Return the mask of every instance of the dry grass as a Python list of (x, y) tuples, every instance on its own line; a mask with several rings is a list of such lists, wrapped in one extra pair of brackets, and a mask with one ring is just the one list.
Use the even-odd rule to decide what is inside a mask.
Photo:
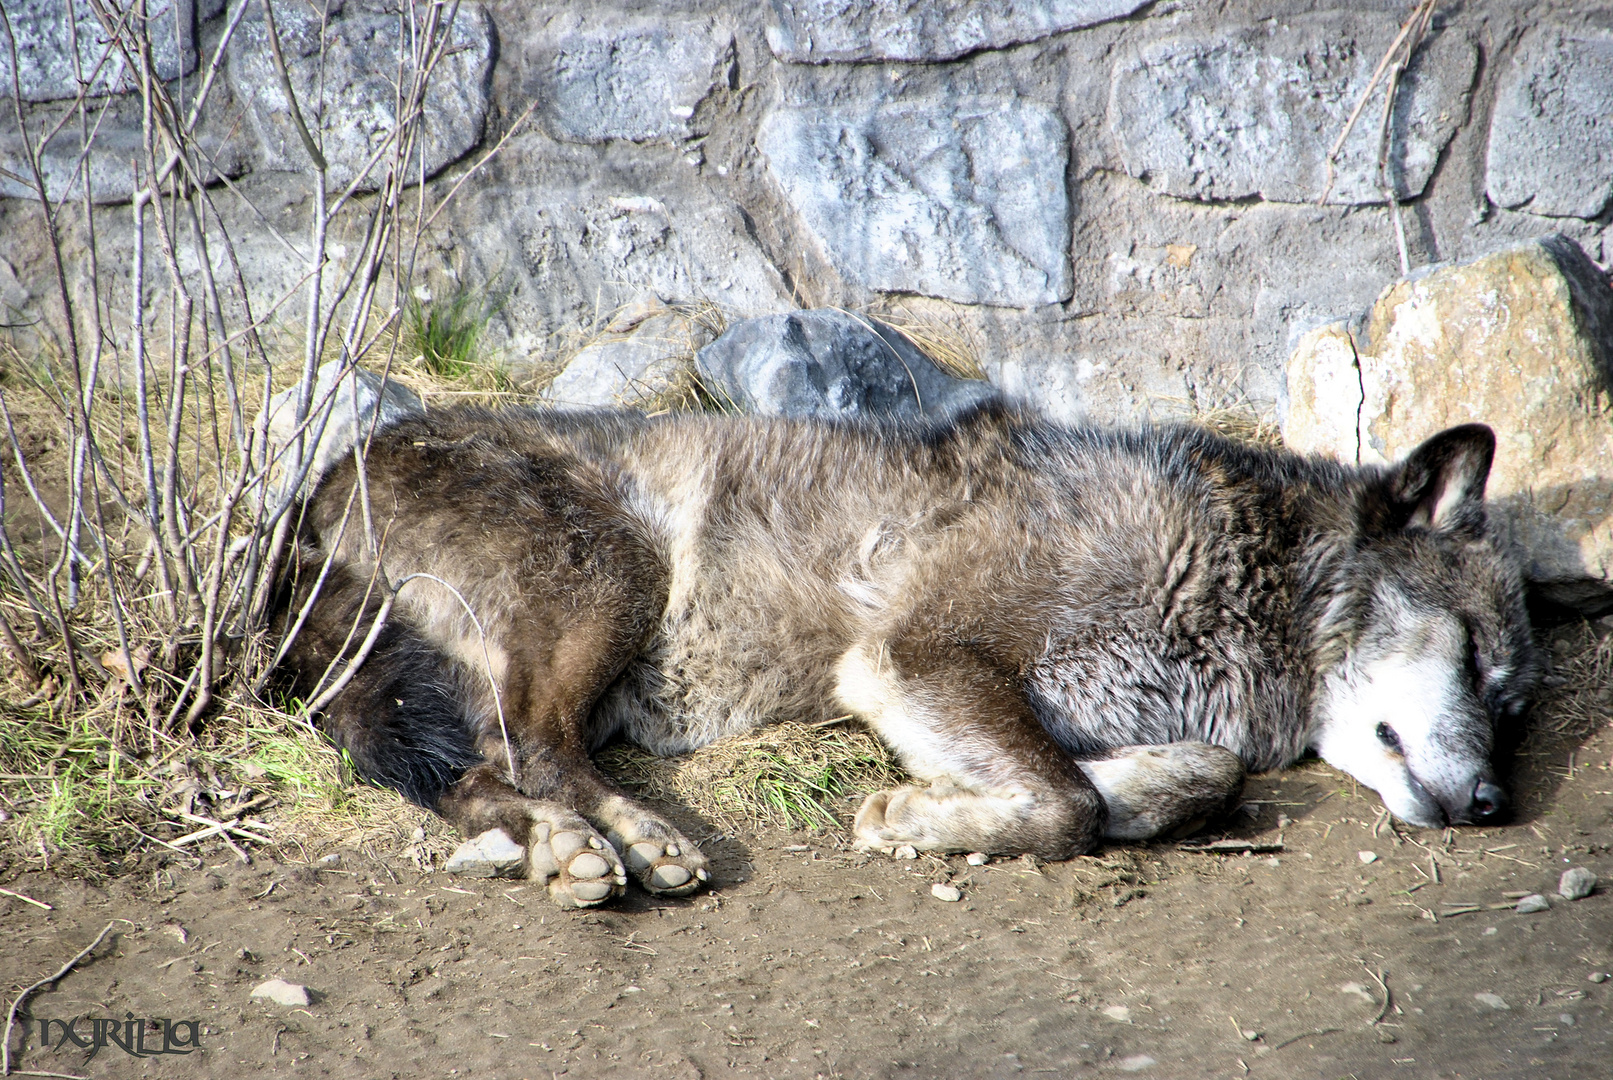
[(598, 756), (601, 769), (644, 796), (681, 802), (710, 820), (728, 825), (740, 822), (759, 822), (787, 828), (841, 829), (854, 809), (847, 797), (900, 784), (905, 777), (877, 738), (862, 728), (832, 721), (818, 724), (784, 723), (768, 726), (676, 758), (661, 758), (628, 744), (613, 744)]
[(1283, 445), (1280, 428), (1272, 414), (1259, 412), (1248, 406), (1231, 406), (1201, 410), (1188, 417), (1188, 422), (1207, 428), (1229, 439), (1268, 449), (1280, 449)]
[(1557, 630), (1551, 643), (1552, 664), (1544, 689), (1531, 715), (1530, 722), (1532, 732), (1581, 740), (1613, 720), (1613, 636), (1588, 622)]
[(984, 381), (986, 376), (981, 360), (981, 347), (963, 312), (954, 305), (941, 301), (933, 301), (920, 306), (907, 302), (882, 305), (869, 309), (864, 313), (897, 331), (943, 371), (957, 378)]

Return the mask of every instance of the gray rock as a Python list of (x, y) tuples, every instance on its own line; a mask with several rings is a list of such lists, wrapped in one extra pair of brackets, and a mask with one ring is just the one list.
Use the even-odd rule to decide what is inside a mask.
[(954, 903), (960, 901), (962, 897), (961, 891), (955, 886), (945, 883), (934, 883), (931, 887), (931, 895), (935, 898), (944, 902)]
[[(1259, 196), (1272, 201), (1311, 202), (1320, 196), (1326, 183), (1326, 157), (1396, 31), (1393, 19), (1337, 13), (1326, 16), (1276, 21), (1212, 37), (1166, 40), (1148, 44), (1113, 69), (1109, 118), (1127, 170), (1158, 191), (1185, 198), (1223, 200)], [(1478, 56), (1472, 42), (1455, 30), (1435, 33), (1418, 52), (1401, 84), (1393, 120), (1393, 151), (1388, 169), (1399, 199), (1422, 193), (1442, 151), (1466, 116)], [(1343, 147), (1328, 202), (1343, 204), (1381, 203), (1385, 199), (1377, 177), (1378, 135), (1384, 89), (1379, 85)]]
[(1499, 206), (1552, 217), (1596, 218), (1613, 200), (1613, 35), (1605, 32), (1573, 37), (1556, 28), (1538, 27), (1527, 32), (1501, 77), (1490, 130), (1486, 180), (1488, 196)]
[(1599, 879), (1594, 871), (1584, 867), (1574, 867), (1563, 873), (1560, 878), (1558, 893), (1567, 900), (1578, 900), (1590, 895), (1595, 889)]
[(732, 31), (703, 22), (672, 19), (566, 34), (558, 41), (543, 95), (556, 133), (568, 141), (595, 143), (617, 139), (643, 141), (664, 138), (683, 140), (702, 133), (693, 122), (698, 107), (714, 89), (737, 78)]
[(941, 0), (916, 4), (907, 0), (776, 0), (772, 5), (776, 21), (768, 27), (767, 40), (777, 56), (793, 62), (819, 63), (874, 60), (936, 61), (950, 59), (983, 49), (996, 49), (1124, 17), (1143, 7), (1147, 0)]
[(873, 319), (834, 309), (819, 309), (741, 321), (697, 354), (698, 367), (712, 393), (726, 396), (742, 409), (765, 415), (826, 418), (945, 417), (977, 403), (995, 399), (998, 393), (986, 382), (958, 379), (946, 374), (901, 335)]
[(280, 1005), (290, 1007), (307, 1007), (310, 1003), (309, 992), (305, 986), (274, 978), (260, 984), (251, 991), (250, 996), (255, 999), (263, 998)]
[[(89, 0), (78, 0), (73, 4), (76, 26), (69, 25), (67, 0), (6, 0), (6, 15), (16, 39), (17, 75), (23, 100), (37, 102), (76, 98), (79, 91), (76, 75), (91, 76), (89, 94), (99, 96), (137, 88), (140, 72), (127, 69), (120, 48), (107, 49), (107, 36)], [(196, 56), (192, 34), (194, 18), (191, 0), (153, 0), (149, 5), (149, 24), (156, 72), (164, 82), (194, 69)], [(14, 86), (9, 47), (0, 40), (0, 93), (9, 98)], [(75, 72), (72, 32), (76, 29), (79, 66)], [(106, 8), (113, 13), (128, 4), (108, 3)]]
[(1515, 911), (1522, 914), (1529, 914), (1542, 912), (1550, 909), (1550, 904), (1542, 894), (1531, 894), (1520, 899), (1515, 906)]
[[(309, 404), (310, 416), (324, 410), (329, 413), (302, 490), (310, 490), (339, 457), (349, 452), (358, 440), (366, 437), (371, 419), (379, 412), (377, 430), (424, 409), (418, 395), (392, 380), (383, 380), (379, 375), (355, 367), (342, 376), (339, 362), (333, 361), (321, 366)], [(270, 506), (280, 501), (293, 474), (289, 468), (289, 456), (279, 454), (296, 434), (296, 386), (275, 395), (269, 403), (268, 439), (271, 452), (278, 455), (271, 471)], [(305, 433), (310, 435), (318, 429), (318, 419), (308, 425)]]
[[(328, 183), (335, 188), (347, 186), (380, 150), (382, 163), (359, 188), (374, 190), (392, 152), (387, 142), (397, 123), (394, 106), (400, 74), (405, 86), (413, 77), (413, 63), (399, 64), (400, 48), (406, 50), (398, 16), (341, 11), (330, 19), (321, 43), (319, 8), (286, 0), (274, 4), (276, 26), (301, 114), (310, 129), (321, 116), (318, 138), (329, 166)], [(489, 103), (493, 41), (491, 20), (478, 6), (462, 4), (451, 28), (447, 51), (435, 69), (424, 102), (424, 118), (409, 173), (417, 174), (421, 154), (428, 179), (479, 144)], [(291, 116), (268, 45), (267, 28), (259, 9), (242, 21), (230, 43), (228, 63), (230, 83), (238, 99), (245, 103), (266, 164), (270, 169), (307, 172), (312, 166)]]
[[(100, 205), (128, 202), (135, 188), (131, 159), (144, 160), (141, 103), (136, 95), (124, 95), (90, 103), (93, 119), (92, 151), (87, 157), (93, 203)], [(53, 199), (82, 199), (81, 145), (77, 122), (68, 122), (43, 149), (40, 163), (48, 196)], [(249, 168), (249, 151), (242, 139), (224, 137), (205, 115), (197, 131), (209, 182), (221, 174), (234, 178)], [(0, 197), (37, 198), (24, 145), (13, 124), (0, 131), (0, 165), (24, 179), (25, 184), (0, 173)], [(30, 133), (45, 127), (56, 128), (68, 106), (58, 104), (34, 109), (30, 118)]]
[(970, 303), (1025, 307), (1059, 302), (1072, 294), (1069, 210), (1065, 181), (1069, 150), (1063, 122), (1054, 110), (1013, 97), (982, 98), (841, 108), (779, 108), (764, 118), (757, 140), (772, 174), (827, 258), (847, 279), (868, 289), (917, 293)]
[(670, 305), (723, 311), (729, 319), (794, 309), (786, 285), (749, 232), (743, 213), (698, 184), (680, 190), (671, 184), (657, 185), (656, 194), (622, 193), (618, 177), (602, 176), (582, 187), (512, 183), (487, 186), (451, 206), (442, 227), (445, 234), (485, 239), (462, 244), (455, 252), (458, 272), (472, 280), (506, 280), (512, 288), (508, 302), (493, 322), (494, 342), (518, 369), (525, 357), (542, 357), (553, 348), (552, 336), (597, 324), (601, 315), (652, 293)]
[(504, 830), (494, 828), (460, 844), (444, 866), (444, 872), (472, 877), (518, 877), (525, 863), (526, 853)]
[(608, 334), (580, 350), (541, 395), (546, 401), (561, 407), (644, 407), (675, 388), (693, 345), (687, 321), (670, 313), (648, 318), (627, 335)]

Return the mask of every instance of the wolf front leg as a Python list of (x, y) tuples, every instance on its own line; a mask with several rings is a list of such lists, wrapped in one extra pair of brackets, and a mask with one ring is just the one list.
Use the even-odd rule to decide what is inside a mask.
[(909, 786), (870, 794), (856, 817), (854, 841), (859, 848), (889, 852), (904, 844), (922, 850), (1027, 853), (1058, 860), (1093, 850), (1103, 835), (1107, 816), (1104, 801), (1086, 774), (1050, 737), (1034, 715), (1014, 673), (969, 648), (903, 638), (862, 640), (842, 657), (837, 670), (837, 693), (843, 703), (868, 721), (913, 776), (929, 782), (929, 787)]

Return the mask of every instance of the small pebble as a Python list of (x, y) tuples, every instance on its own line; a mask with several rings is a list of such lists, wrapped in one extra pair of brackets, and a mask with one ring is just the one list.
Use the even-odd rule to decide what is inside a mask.
[(1488, 992), (1481, 992), (1474, 995), (1475, 1000), (1496, 1010), (1510, 1010), (1510, 1005), (1499, 995)]
[(1280, 813), (1277, 820), (1278, 829), (1289, 827), (1288, 826), (1293, 824), (1293, 819), (1286, 814)]
[(917, 849), (912, 845), (901, 845), (896, 847), (893, 854), (896, 859), (911, 860), (918, 858)]
[(987, 864), (989, 857), (985, 852), (973, 852), (966, 856), (966, 863), (971, 866), (981, 866)]
[(1597, 874), (1585, 867), (1574, 867), (1563, 873), (1560, 879), (1558, 893), (1568, 900), (1578, 900), (1592, 893), (1598, 882)]
[(1263, 1034), (1257, 1030), (1251, 1029), (1245, 1029), (1240, 1031), (1241, 1036), (1245, 1041), (1254, 1042), (1260, 1040)]
[(1549, 910), (1550, 904), (1542, 894), (1532, 894), (1519, 900), (1515, 908), (1516, 912), (1523, 914), (1536, 913)]
[(1370, 864), (1377, 861), (1378, 857), (1376, 853), (1371, 851), (1364, 850), (1358, 852), (1358, 858), (1364, 864)]
[(265, 998), (277, 1004), (290, 1007), (307, 1007), (311, 1001), (306, 986), (291, 983), (275, 978), (260, 984), (251, 991), (251, 998)]
[(1604, 972), (1594, 972), (1587, 976), (1589, 982), (1596, 984), (1600, 984), (1606, 982), (1610, 977), (1608, 973)]
[(322, 857), (317, 861), (322, 865), (335, 865), (341, 863), (341, 855), (338, 853), (331, 853)]
[(962, 894), (958, 888), (949, 884), (941, 883), (934, 883), (931, 888), (931, 895), (944, 902), (957, 902), (961, 900)]

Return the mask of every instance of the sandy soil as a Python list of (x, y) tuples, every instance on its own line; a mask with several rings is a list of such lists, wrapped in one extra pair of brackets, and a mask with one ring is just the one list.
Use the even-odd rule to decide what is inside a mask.
[[(607, 910), (565, 914), (522, 883), (455, 880), (382, 853), (313, 851), (314, 863), (237, 860), (228, 850), (96, 884), (10, 869), (0, 882), (53, 908), (0, 895), (0, 978), (8, 994), (52, 973), (112, 922), (108, 942), (25, 1009), (18, 1068), (91, 1077), (221, 1077), (274, 1074), (356, 1077), (965, 1077), (986, 1076), (1606, 1078), (1613, 1052), (1609, 1010), (1613, 972), (1612, 730), (1582, 740), (1535, 735), (1517, 761), (1518, 819), (1506, 828), (1396, 831), (1371, 795), (1320, 763), (1250, 781), (1246, 811), (1218, 834), (1283, 845), (1279, 854), (1217, 855), (1184, 851), (1174, 844), (1115, 848), (1064, 864), (871, 859), (845, 850), (832, 836), (768, 832), (725, 835), (684, 816), (715, 862), (716, 891), (684, 902), (652, 901), (640, 893)], [(135, 1058), (113, 1043), (98, 1050), (40, 1045), (39, 1019), (198, 1020), (200, 1051)], [(306, 1009), (252, 1000), (251, 989), (273, 976), (309, 987), (314, 999)], [(1577, 903), (1551, 895), (1568, 865), (1594, 868), (1605, 884)], [(1551, 910), (1525, 915), (1499, 906), (1523, 891), (1548, 894)], [(963, 892), (959, 903), (935, 899), (930, 886), (947, 881)]]

